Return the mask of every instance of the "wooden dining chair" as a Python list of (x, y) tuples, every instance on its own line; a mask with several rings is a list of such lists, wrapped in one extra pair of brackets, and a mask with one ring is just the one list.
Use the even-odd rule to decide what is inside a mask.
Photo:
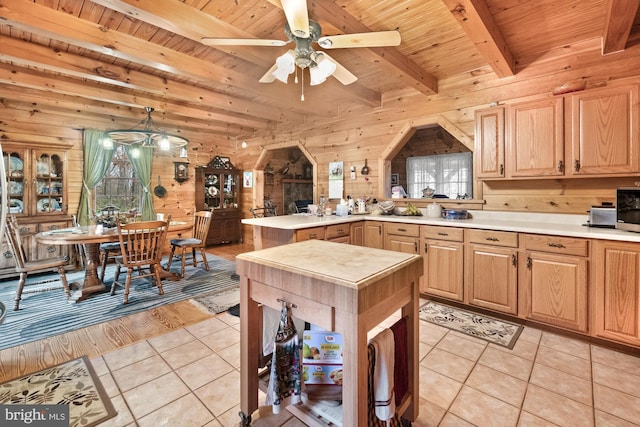
[(167, 270), (169, 270), (171, 265), (172, 260), (177, 249), (181, 250), (181, 272), (180, 276), (184, 277), (186, 258), (186, 251), (190, 248), (192, 252), (193, 266), (197, 266), (196, 253), (198, 248), (201, 253), (205, 270), (209, 271), (209, 267), (206, 255), (206, 239), (210, 227), (212, 216), (212, 212), (208, 211), (200, 211), (195, 213), (194, 220), (193, 235), (189, 238), (178, 238), (170, 240), (171, 250), (167, 265)]
[[(65, 269), (69, 261), (69, 256), (61, 256), (31, 261), (28, 259), (22, 243), (19, 226), (15, 216), (8, 216), (5, 229), (5, 236), (10, 246), (16, 263), (15, 269), (19, 276), (18, 286), (16, 291), (15, 302), (13, 310), (18, 311), (23, 294), (41, 292), (60, 289), (64, 289), (67, 299), (71, 297)], [(40, 279), (30, 282), (27, 289), (25, 291), (26, 279), (30, 273), (47, 271), (52, 270), (57, 272), (60, 277), (53, 279)]]
[[(167, 221), (142, 221), (121, 225), (117, 224), (121, 254), (115, 258), (117, 266), (114, 279), (111, 289), (111, 295), (115, 294), (116, 286), (124, 286), (124, 299), (123, 304), (127, 304), (132, 279), (149, 277), (156, 282), (160, 295), (164, 294), (160, 274), (161, 266), (162, 250), (165, 242), (168, 225)], [(121, 272), (126, 268), (126, 276), (124, 284), (119, 281)]]

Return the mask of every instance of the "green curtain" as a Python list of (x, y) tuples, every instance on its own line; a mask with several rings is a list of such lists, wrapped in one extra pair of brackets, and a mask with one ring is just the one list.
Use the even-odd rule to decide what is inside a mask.
[[(141, 203), (141, 220), (146, 221), (156, 219), (151, 189), (151, 178), (153, 154), (154, 152), (153, 148), (140, 146), (136, 147), (127, 146), (126, 151), (135, 173), (143, 187), (143, 191)], [(137, 157), (131, 154), (131, 150), (136, 149), (140, 152)]]
[(85, 129), (83, 133), (83, 182), (78, 209), (77, 220), (80, 225), (89, 225), (93, 214), (92, 210), (93, 196), (92, 192), (96, 186), (102, 179), (106, 173), (111, 162), (115, 148), (109, 149), (104, 148), (101, 141), (105, 132), (95, 129)]

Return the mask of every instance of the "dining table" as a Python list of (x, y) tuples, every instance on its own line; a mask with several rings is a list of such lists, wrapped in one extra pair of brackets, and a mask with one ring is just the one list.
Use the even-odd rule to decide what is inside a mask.
[[(95, 293), (104, 292), (109, 289), (100, 279), (98, 275), (98, 267), (100, 263), (100, 244), (119, 241), (119, 236), (117, 228), (105, 228), (94, 225), (72, 227), (41, 232), (35, 235), (35, 239), (39, 243), (47, 245), (83, 245), (86, 259), (84, 280), (73, 293), (72, 299), (75, 303), (81, 301)], [(192, 230), (193, 222), (175, 221), (170, 221), (167, 233), (179, 235)], [(178, 280), (179, 276), (163, 268), (161, 272), (161, 279)]]

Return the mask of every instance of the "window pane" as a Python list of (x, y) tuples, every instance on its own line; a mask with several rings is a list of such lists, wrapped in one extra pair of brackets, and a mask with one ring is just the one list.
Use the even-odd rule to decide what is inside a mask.
[(435, 194), (442, 194), (454, 199), (459, 195), (467, 195), (472, 198), (472, 152), (461, 153), (416, 157), (409, 157), (406, 164), (408, 193), (407, 197), (412, 198), (423, 198), (422, 190), (427, 187), (435, 189)]
[(132, 166), (126, 154), (123, 146), (118, 146), (115, 151), (112, 162), (105, 176), (95, 189), (96, 205), (96, 211), (99, 213), (109, 207), (114, 207), (116, 212), (124, 213), (133, 210), (139, 211), (142, 191), (142, 187), (139, 181), (135, 176)]

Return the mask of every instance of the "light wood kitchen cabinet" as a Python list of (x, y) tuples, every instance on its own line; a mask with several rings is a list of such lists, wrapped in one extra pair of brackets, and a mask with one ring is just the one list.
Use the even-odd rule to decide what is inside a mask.
[(364, 226), (364, 246), (366, 247), (382, 249), (384, 245), (383, 223), (378, 221), (372, 221), (366, 220)]
[(390, 223), (384, 223), (384, 249), (413, 254), (419, 254), (419, 246), (420, 226), (416, 224)]
[(563, 97), (558, 97), (540, 99), (509, 105), (507, 125), (508, 130), (507, 155), (507, 177), (550, 177), (563, 176), (565, 166)]
[(482, 179), (501, 178), (505, 177), (505, 107), (496, 107), (488, 109), (475, 111), (475, 129), (474, 152), (475, 178)]
[(350, 244), (350, 224), (347, 223), (343, 224), (327, 225), (326, 227), (325, 236), (326, 240), (331, 241)]
[(365, 221), (359, 221), (350, 224), (350, 244), (358, 246), (365, 246), (365, 239), (364, 232), (365, 234), (364, 227)]
[(522, 310), (526, 318), (581, 332), (588, 332), (588, 306), (587, 301), (589, 285), (589, 241), (585, 239), (538, 235), (521, 235), (521, 242), (525, 250), (524, 255), (525, 259), (523, 272), (519, 284), (519, 297)]
[(636, 243), (594, 240), (594, 290), (591, 301), (594, 315), (593, 328), (593, 335), (633, 345), (640, 347), (640, 246)]
[(584, 176), (611, 174), (636, 174), (640, 171), (639, 136), (638, 85), (622, 86), (585, 91), (568, 96), (567, 126), (570, 130), (571, 165), (567, 165), (567, 175)]
[(517, 314), (518, 258), (518, 233), (486, 230), (474, 230), (466, 229), (465, 234), (466, 245), (465, 256), (465, 276), (464, 299), (466, 304), (473, 305), (510, 314)]
[(314, 239), (325, 240), (325, 231), (326, 231), (324, 226), (318, 226), (320, 227), (315, 227), (300, 229), (296, 230), (295, 234), (296, 238), (295, 240), (299, 242), (302, 241)]
[(420, 231), (421, 237), (421, 245), (424, 267), (424, 273), (420, 280), (420, 293), (437, 296), (457, 301), (463, 303), (464, 255), (464, 238), (463, 229), (450, 227), (430, 226), (422, 226)]

